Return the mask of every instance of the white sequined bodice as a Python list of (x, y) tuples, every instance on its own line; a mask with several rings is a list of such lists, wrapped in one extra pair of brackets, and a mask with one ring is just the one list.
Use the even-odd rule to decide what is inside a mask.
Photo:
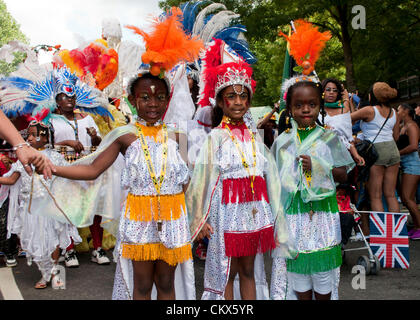
[(249, 165), (249, 173), (245, 168), (242, 162), (240, 153), (231, 139), (226, 139), (215, 152), (215, 158), (216, 164), (220, 169), (223, 179), (232, 179), (248, 177), (251, 175), (258, 176), (264, 176), (266, 164), (267, 165), (265, 157), (262, 155), (257, 146), (256, 147), (256, 169), (253, 165), (253, 158), (252, 141), (242, 141), (238, 140), (239, 146), (245, 157), (246, 161)]
[[(128, 147), (125, 156), (125, 167), (122, 172), (121, 181), (122, 187), (128, 189), (131, 194), (138, 195), (157, 195), (155, 187), (151, 179), (142, 147), (139, 138)], [(189, 170), (178, 151), (178, 144), (174, 141), (168, 138), (168, 151), (166, 172), (161, 189), (161, 194), (175, 194), (183, 192), (183, 185), (187, 183), (189, 178)], [(156, 177), (160, 177), (162, 166), (162, 155), (163, 147), (161, 143), (157, 143), (153, 138), (146, 137), (146, 141), (149, 149)]]

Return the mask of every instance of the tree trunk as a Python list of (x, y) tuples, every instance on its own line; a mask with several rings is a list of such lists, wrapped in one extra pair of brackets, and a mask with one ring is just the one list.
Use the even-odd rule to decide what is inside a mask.
[(340, 25), (342, 36), (341, 41), (343, 48), (345, 65), (346, 69), (346, 89), (350, 92), (354, 92), (356, 89), (356, 84), (354, 72), (353, 57), (351, 44), (351, 40), (349, 32), (349, 26), (347, 12), (348, 6), (345, 4), (337, 7), (339, 21), (338, 22)]

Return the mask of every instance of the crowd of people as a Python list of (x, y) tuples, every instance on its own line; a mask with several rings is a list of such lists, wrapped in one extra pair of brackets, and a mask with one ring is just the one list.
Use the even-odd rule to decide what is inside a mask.
[[(321, 81), (306, 68), (283, 85), (286, 108), (280, 111), (278, 104), (258, 122), (249, 113), (256, 86), (251, 66), (221, 38), (204, 44), (201, 38), (186, 36), (178, 20), (182, 10), (174, 8), (165, 19), (157, 20), (151, 33), (129, 26), (146, 41), (146, 50), (127, 86), (127, 104), (136, 114), (125, 115), (117, 105), (115, 97), (107, 96), (112, 104), (101, 101), (101, 92), (71, 72), (68, 65), (55, 66), (43, 76), (43, 80), (15, 88), (16, 78), (2, 78), (2, 91), (10, 93), (11, 88), (24, 91), (21, 100), (33, 107), (25, 129), (26, 142), (1, 111), (1, 136), (5, 141), (3, 149), (13, 151), (1, 157), (1, 251), (5, 254), (7, 266), (14, 267), (19, 246), (26, 254), (27, 261), (37, 263), (42, 277), (35, 285), (36, 289), (64, 287), (57, 266), (62, 256), (67, 267), (79, 267), (75, 245), (82, 242), (79, 229), (89, 227), (93, 245), (91, 261), (99, 264), (111, 264), (103, 245), (104, 231), (115, 235), (113, 257), (116, 267), (112, 299), (195, 299), (193, 252), (205, 261), (203, 299), (337, 299), (342, 252), (341, 214), (352, 214), (351, 202), (361, 210), (400, 212), (398, 197), (409, 211), (413, 224), (408, 237), (413, 240), (420, 240), (420, 219), (416, 197), (420, 173), (418, 116), (415, 108), (406, 104), (392, 106), (398, 92), (384, 82), (374, 82), (364, 102), (355, 94), (349, 94), (341, 82), (332, 78)], [(186, 126), (165, 116), (178, 107), (186, 108), (187, 100), (192, 103), (194, 116), (185, 120)], [(20, 105), (0, 93), (1, 105), (6, 114), (24, 114)], [(273, 259), (270, 290), (265, 280), (264, 253)], [(200, 56), (202, 65), (198, 77), (189, 68)], [(169, 72), (180, 63), (186, 67), (179, 78)], [(366, 213), (362, 220), (363, 233), (369, 238), (368, 217)], [(189, 89), (187, 96), (180, 94), (182, 79)], [(71, 162), (67, 157), (66, 147), (74, 154)], [(300, 21), (295, 27), (308, 26), (307, 22)], [(104, 120), (110, 127), (102, 132)], [(319, 32), (319, 37), (327, 41), (328, 37)], [(316, 60), (311, 60), (309, 64), (313, 70)], [(366, 142), (371, 146), (367, 149), (361, 148)], [(286, 39), (293, 45), (292, 36)]]

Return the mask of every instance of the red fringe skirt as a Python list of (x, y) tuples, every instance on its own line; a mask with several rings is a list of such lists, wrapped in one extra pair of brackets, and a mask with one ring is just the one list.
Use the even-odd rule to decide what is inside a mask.
[[(256, 230), (247, 232), (231, 231), (224, 233), (225, 247), (226, 256), (233, 257), (251, 256), (258, 253), (262, 253), (275, 248), (274, 231), (273, 226), (267, 226)], [(252, 193), (251, 184), (251, 178), (225, 179), (223, 182), (223, 187), (222, 204), (226, 205), (234, 203), (244, 203), (256, 201), (265, 201), (269, 204), (266, 182), (264, 178), (260, 176), (256, 176), (254, 182), (254, 190), (255, 194)]]
[(225, 252), (226, 256), (231, 257), (239, 257), (256, 255), (258, 253), (263, 253), (267, 251), (275, 249), (274, 230), (273, 225), (253, 232), (224, 232), (225, 248)]

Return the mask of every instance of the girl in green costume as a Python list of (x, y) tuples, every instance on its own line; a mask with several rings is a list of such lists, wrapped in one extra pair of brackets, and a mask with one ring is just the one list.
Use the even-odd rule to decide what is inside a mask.
[(271, 294), (272, 299), (292, 299), (296, 298), (301, 300), (338, 298), (339, 268), (342, 262), (341, 251), (341, 236), (340, 221), (336, 196), (335, 182), (346, 182), (348, 173), (355, 165), (350, 154), (334, 132), (316, 124), (319, 113), (323, 109), (322, 90), (320, 84), (310, 77), (297, 77), (294, 83), (287, 91), (286, 107), (293, 119), (290, 120), (291, 127), (280, 135), (275, 141), (271, 149), (274, 154), (278, 167), (282, 187), (281, 196), (281, 201), (285, 209), (289, 233), (298, 251), (298, 256), (294, 259), (285, 259), (274, 257), (272, 273)]

